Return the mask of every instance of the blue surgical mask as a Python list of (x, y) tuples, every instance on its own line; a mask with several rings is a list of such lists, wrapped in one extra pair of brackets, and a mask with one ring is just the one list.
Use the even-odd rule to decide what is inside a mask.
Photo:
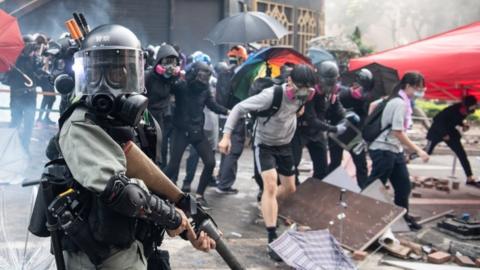
[(415, 91), (414, 93), (414, 97), (415, 99), (422, 98), (424, 97), (424, 93), (426, 92), (423, 91)]

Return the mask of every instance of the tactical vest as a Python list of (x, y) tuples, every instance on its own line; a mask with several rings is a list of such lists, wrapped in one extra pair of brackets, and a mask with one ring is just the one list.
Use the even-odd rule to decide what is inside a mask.
[[(47, 224), (48, 205), (60, 194), (71, 188), (75, 190), (79, 205), (75, 205), (74, 220), (66, 226), (60, 226), (63, 232), (61, 244), (63, 250), (74, 252), (83, 251), (95, 265), (101, 264), (110, 254), (111, 248), (126, 249), (137, 239), (144, 244), (144, 251), (146, 258), (163, 241), (164, 229), (145, 221), (120, 215), (106, 206), (97, 195), (83, 187), (74, 179), (62, 155), (59, 145), (59, 134), (64, 123), (77, 108), (87, 106), (81, 101), (70, 106), (62, 115), (59, 121), (59, 131), (50, 141), (46, 151), (47, 157), (52, 160), (46, 164), (42, 177), (42, 181), (47, 183), (40, 186), (29, 225), (29, 231), (33, 234), (40, 237), (49, 237), (50, 233)], [(158, 140), (152, 140), (157, 134), (152, 134), (152, 129), (136, 133), (132, 127), (113, 125), (97, 117), (88, 111), (86, 116), (104, 130), (120, 145), (131, 140), (135, 141), (144, 149), (149, 150)], [(143, 133), (143, 136), (135, 136)]]

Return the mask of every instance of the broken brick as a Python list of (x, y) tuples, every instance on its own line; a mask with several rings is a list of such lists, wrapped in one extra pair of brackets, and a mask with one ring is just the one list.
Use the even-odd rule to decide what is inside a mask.
[(403, 245), (408, 247), (412, 249), (413, 252), (417, 255), (421, 255), (423, 254), (422, 250), (422, 246), (421, 245), (414, 242), (402, 239), (401, 238), (400, 243)]
[(452, 189), (454, 190), (458, 190), (460, 185), (460, 183), (458, 182), (452, 182)]
[(449, 261), (451, 259), (451, 255), (445, 252), (439, 251), (436, 252), (431, 254), (429, 254), (427, 258), (428, 262), (438, 264), (442, 264)]
[(421, 198), (422, 196), (422, 194), (421, 193), (413, 192), (412, 193), (412, 197), (415, 198)]
[(364, 251), (356, 250), (358, 251), (354, 251), (352, 258), (355, 260), (360, 261), (364, 260), (368, 255), (368, 253)]
[(471, 266), (476, 267), (475, 262), (472, 261), (469, 257), (465, 256), (455, 256), (455, 262), (460, 265), (463, 266)]

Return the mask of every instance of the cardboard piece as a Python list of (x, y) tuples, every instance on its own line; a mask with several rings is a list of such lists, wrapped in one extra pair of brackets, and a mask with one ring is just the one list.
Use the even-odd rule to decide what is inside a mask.
[(297, 191), (292, 195), (286, 199), (279, 201), (279, 216), (290, 219), (299, 224), (308, 226), (315, 230), (328, 229), (341, 244), (346, 248), (352, 251), (359, 250), (363, 250), (382, 235), (384, 231), (405, 214), (406, 210), (402, 208), (370, 198), (366, 196), (348, 191), (343, 195), (343, 199), (347, 206), (345, 209), (340, 203), (341, 188), (318, 180), (311, 177), (297, 187)]

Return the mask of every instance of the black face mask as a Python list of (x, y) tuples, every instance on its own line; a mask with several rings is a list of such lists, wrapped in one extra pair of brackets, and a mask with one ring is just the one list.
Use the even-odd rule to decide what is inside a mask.
[(101, 89), (94, 94), (87, 97), (87, 104), (97, 115), (105, 117), (110, 116), (129, 126), (135, 127), (134, 126), (138, 125), (145, 110), (148, 104), (148, 99), (144, 96), (136, 93), (115, 95), (115, 90), (102, 83)]

